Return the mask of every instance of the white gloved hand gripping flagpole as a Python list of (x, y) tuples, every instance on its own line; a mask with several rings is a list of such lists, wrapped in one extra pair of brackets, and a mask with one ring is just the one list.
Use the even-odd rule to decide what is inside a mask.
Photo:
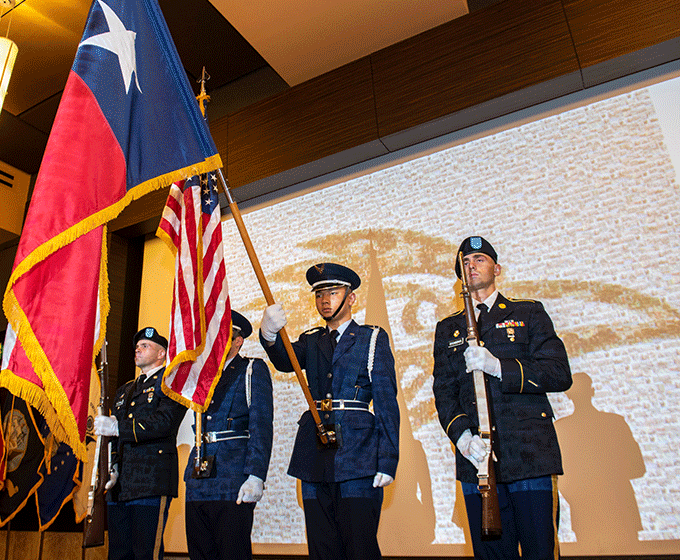
[[(217, 172), (225, 194), (233, 217), (238, 229), (268, 306), (274, 305), (275, 301), (270, 290), (244, 223), (239, 209), (232, 197), (227, 183), (220, 168)], [(318, 437), (324, 445), (333, 445), (337, 444), (335, 432), (326, 430), (321, 420), (316, 407), (316, 403), (312, 396), (292, 346), (284, 326), (279, 332), (290, 361), (308, 404), (309, 408), (317, 427)]]

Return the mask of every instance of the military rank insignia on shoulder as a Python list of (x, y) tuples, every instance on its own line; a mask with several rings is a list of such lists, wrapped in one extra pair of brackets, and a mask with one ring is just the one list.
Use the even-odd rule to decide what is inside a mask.
[(314, 327), (302, 333), (303, 335), (307, 335), (312, 334), (321, 330), (325, 330), (325, 327), (319, 326), (315, 327)]
[(462, 310), (456, 311), (456, 312), (449, 315), (445, 318), (450, 318), (455, 317), (463, 313), (464, 313), (464, 309), (460, 309)]
[(524, 298), (513, 298), (507, 297), (508, 300), (514, 303), (519, 303), (523, 302), (532, 303), (536, 303), (536, 300)]

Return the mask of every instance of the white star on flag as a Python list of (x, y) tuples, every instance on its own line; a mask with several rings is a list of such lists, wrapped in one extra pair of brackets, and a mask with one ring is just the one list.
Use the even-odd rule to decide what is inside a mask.
[(142, 93), (138, 80), (136, 69), (135, 43), (136, 35), (134, 31), (127, 30), (122, 22), (111, 8), (101, 0), (97, 0), (104, 14), (109, 30), (109, 32), (90, 37), (80, 43), (79, 47), (85, 45), (90, 45), (103, 48), (117, 55), (125, 87), (126, 93), (129, 93), (131, 83), (132, 73), (135, 72), (135, 80), (138, 90)]

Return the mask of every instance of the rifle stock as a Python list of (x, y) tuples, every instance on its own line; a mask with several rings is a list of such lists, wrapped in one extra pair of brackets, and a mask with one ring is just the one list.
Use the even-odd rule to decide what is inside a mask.
[[(483, 540), (497, 538), (501, 535), (502, 531), (495, 472), (493, 449), (494, 445), (488, 394), (488, 381), (482, 371), (476, 369), (473, 373), (479, 423), (479, 435), (485, 442), (490, 450), (485, 460), (478, 469), (478, 487), (481, 495), (482, 509), (481, 531)], [(464, 265), (462, 252), (458, 252), (458, 257), (461, 274), (461, 281), (462, 285), (461, 294), (464, 303), (467, 331), (467, 341), (469, 346), (480, 346), (480, 339), (471, 294), (468, 287), (467, 272)]]
[[(107, 524), (105, 493), (105, 485), (109, 477), (110, 438), (105, 436), (97, 436), (96, 443), (96, 448), (88, 499), (87, 515), (84, 526), (82, 548), (96, 547), (105, 545), (105, 532)], [(106, 354), (106, 341), (104, 341), (100, 355), (100, 370), (99, 368), (101, 391), (98, 413), (102, 415), (109, 415), (108, 376), (108, 364)]]

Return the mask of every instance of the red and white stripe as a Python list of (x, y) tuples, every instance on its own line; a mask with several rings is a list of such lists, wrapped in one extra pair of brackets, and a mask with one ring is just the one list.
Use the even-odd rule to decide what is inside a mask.
[(199, 181), (192, 178), (172, 185), (159, 227), (159, 233), (175, 253), (175, 274), (166, 371), (164, 377), (164, 389), (168, 395), (194, 410), (205, 411), (222, 369), (230, 346), (231, 313), (223, 250), (219, 203), (214, 205), (212, 212), (202, 210), (205, 194)]

